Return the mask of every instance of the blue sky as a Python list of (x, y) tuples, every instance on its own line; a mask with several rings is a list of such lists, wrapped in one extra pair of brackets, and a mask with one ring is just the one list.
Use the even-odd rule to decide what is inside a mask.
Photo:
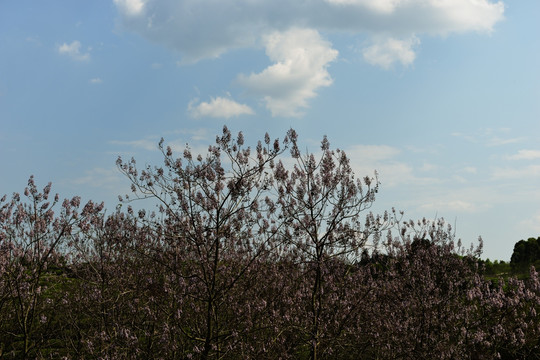
[(0, 194), (21, 193), (31, 173), (43, 187), (49, 180), (62, 197), (81, 195), (84, 199), (103, 200), (110, 210), (117, 205), (117, 195), (129, 192), (129, 184), (114, 166), (117, 156), (135, 157), (140, 164), (162, 164), (156, 145), (160, 137), (179, 150), (188, 142), (193, 149), (203, 151), (225, 124), (234, 132), (243, 131), (247, 141), (254, 143), (268, 131), (273, 137), (281, 137), (290, 127), (296, 129), (305, 147), (315, 152), (323, 135), (328, 135), (331, 144), (348, 152), (358, 177), (378, 171), (382, 187), (372, 211), (394, 208), (404, 210), (408, 219), (443, 217), (456, 226), (456, 233), (466, 244), (483, 236), (485, 258), (509, 260), (515, 241), (540, 236), (540, 24), (540, 3), (536, 0), (291, 0), (121, 0), (67, 1), (8, 0), (0, 2)]

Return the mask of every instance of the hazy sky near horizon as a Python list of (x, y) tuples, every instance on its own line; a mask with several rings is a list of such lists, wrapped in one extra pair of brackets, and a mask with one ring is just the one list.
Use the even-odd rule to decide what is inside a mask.
[(205, 151), (225, 124), (234, 132), (243, 131), (247, 143), (255, 144), (266, 133), (281, 138), (290, 127), (296, 129), (305, 148), (316, 152), (324, 134), (333, 145), (347, 151), (358, 176), (370, 175), (377, 169), (382, 186), (372, 210), (378, 212), (394, 207), (405, 211), (407, 219), (443, 217), (456, 226), (456, 234), (467, 244), (483, 236), (485, 258), (509, 260), (515, 241), (540, 235), (540, 2), (536, 0), (220, 0), (48, 0), (2, 0), (0, 4), (0, 195), (22, 192), (31, 173), (41, 187), (52, 181), (54, 191), (65, 197), (80, 195), (86, 200), (105, 201), (107, 209), (115, 209), (118, 195), (128, 193), (130, 184), (115, 167), (117, 157), (135, 157), (139, 164), (162, 165), (157, 143), (161, 137), (179, 151), (186, 142), (197, 151)]

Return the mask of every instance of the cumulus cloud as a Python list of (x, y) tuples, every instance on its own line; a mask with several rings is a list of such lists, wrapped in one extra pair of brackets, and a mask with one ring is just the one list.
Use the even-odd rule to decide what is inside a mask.
[(402, 1), (398, 0), (379, 0), (375, 1), (369, 0), (327, 0), (328, 3), (337, 5), (350, 6), (358, 6), (366, 8), (374, 11), (388, 14), (394, 11), (395, 7)]
[(315, 96), (318, 88), (331, 85), (332, 79), (327, 70), (328, 63), (336, 59), (338, 53), (330, 42), (322, 40), (319, 34), (324, 32), (325, 36), (330, 38), (335, 33), (345, 33), (360, 36), (362, 42), (368, 37), (367, 45), (361, 52), (367, 63), (387, 69), (396, 64), (410, 66), (417, 57), (416, 50), (423, 36), (446, 36), (453, 33), (476, 32), (490, 33), (496, 24), (503, 19), (504, 7), (502, 1), (492, 0), (284, 0), (263, 1), (243, 0), (220, 1), (210, 0), (113, 0), (121, 17), (121, 23), (125, 29), (136, 32), (148, 40), (176, 50), (181, 56), (180, 64), (195, 63), (202, 59), (214, 59), (231, 50), (242, 48), (258, 48), (262, 45), (273, 64), (260, 72), (239, 76), (238, 81), (255, 95), (260, 96), (273, 115), (296, 116), (302, 115), (300, 109), (308, 106), (307, 101)]
[(193, 117), (197, 118), (202, 117), (225, 118), (229, 118), (244, 115), (251, 115), (255, 112), (247, 105), (238, 103), (231, 99), (220, 97), (215, 98), (211, 98), (210, 102), (201, 102), (197, 104), (198, 100), (197, 98), (188, 105), (188, 110)]
[(88, 81), (92, 84), (100, 84), (104, 81), (100, 78), (93, 78)]
[(81, 43), (78, 41), (74, 41), (70, 44), (64, 43), (58, 47), (58, 52), (63, 55), (66, 55), (78, 61), (88, 61), (90, 58), (90, 54), (81, 52)]
[[(471, 31), (491, 31), (494, 23), (500, 20), (504, 11), (504, 5), (500, 2), (495, 3), (485, 0), (472, 1), (467, 0), (351, 0), (325, 0), (329, 4), (342, 6), (342, 8), (353, 11), (358, 15), (368, 12), (381, 16), (380, 22), (387, 25), (390, 30), (396, 29), (412, 32), (420, 32), (436, 34), (446, 34), (450, 32)], [(392, 26), (388, 25), (389, 18), (399, 21)]]
[(238, 82), (252, 93), (263, 96), (266, 106), (271, 112), (273, 116), (297, 116), (301, 115), (298, 108), (307, 107), (307, 100), (316, 96), (316, 90), (321, 87), (328, 86), (333, 82), (327, 70), (328, 64), (337, 58), (338, 52), (332, 48), (330, 43), (322, 39), (316, 30), (294, 28), (284, 32), (274, 32), (264, 37), (267, 56), (275, 63), (261, 72), (247, 76), (241, 75)]
[(412, 48), (420, 43), (419, 39), (415, 36), (410, 37), (410, 38), (403, 40), (392, 38), (386, 38), (376, 39), (373, 44), (365, 48), (362, 52), (365, 61), (373, 65), (379, 66), (385, 69), (389, 69), (397, 62), (398, 62), (405, 66), (411, 65), (417, 56)]
[(406, 39), (416, 34), (443, 35), (470, 31), (491, 32), (495, 24), (503, 18), (504, 8), (502, 1), (482, 0), (326, 0), (299, 1), (277, 0), (264, 2), (249, 0), (219, 1), (208, 0), (114, 0), (126, 28), (133, 30), (153, 41), (172, 47), (181, 53), (184, 61), (196, 61), (203, 58), (212, 58), (234, 48), (255, 46), (261, 37), (273, 31), (285, 31), (293, 27), (311, 28), (320, 31), (345, 31), (350, 33), (382, 35), (397, 39)]

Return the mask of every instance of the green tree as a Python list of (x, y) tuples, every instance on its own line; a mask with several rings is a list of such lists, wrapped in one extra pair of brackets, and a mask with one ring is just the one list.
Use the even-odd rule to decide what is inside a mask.
[(527, 241), (521, 240), (516, 243), (514, 247), (513, 253), (511, 257), (511, 266), (513, 271), (518, 273), (527, 272), (528, 268), (538, 260), (540, 260), (540, 237), (536, 238), (529, 238)]

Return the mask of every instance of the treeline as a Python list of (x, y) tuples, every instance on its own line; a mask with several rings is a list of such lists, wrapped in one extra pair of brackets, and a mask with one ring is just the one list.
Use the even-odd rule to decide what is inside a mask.
[(492, 261), (489, 259), (479, 261), (484, 270), (485, 275), (491, 278), (501, 276), (505, 277), (514, 276), (524, 279), (528, 277), (531, 266), (538, 268), (540, 267), (540, 237), (536, 238), (537, 239), (531, 237), (527, 240), (519, 240), (515, 245), (511, 257), (510, 262), (496, 260)]
[[(491, 282), (483, 276), (484, 268), (479, 261), (480, 247), (465, 250), (444, 221), (403, 221), (399, 212), (360, 215), (374, 200), (379, 186), (376, 178), (355, 179), (344, 151), (332, 150), (324, 138), (320, 156), (299, 153), (295, 131), (290, 130), (282, 142), (265, 137), (253, 150), (245, 146), (241, 132), (234, 140), (226, 127), (206, 156), (194, 158), (187, 148), (179, 159), (160, 142), (166, 166), (138, 169), (134, 160), (116, 163), (131, 181), (133, 193), (112, 215), (105, 212), (102, 205), (90, 202), (82, 207), (78, 197), (60, 203), (59, 196), (52, 197), (50, 183), (40, 192), (31, 177), (22, 200), (19, 193), (0, 201), (0, 359), (364, 359), (531, 359), (540, 358), (540, 320), (535, 313), (540, 309), (540, 281), (534, 269), (527, 280), (512, 278)], [(160, 204), (156, 211), (135, 210), (128, 205), (133, 198), (152, 198)], [(292, 156), (282, 156), (287, 148)]]
[(527, 240), (521, 240), (516, 243), (513, 250), (510, 263), (511, 267), (514, 272), (524, 272), (532, 265), (536, 267), (540, 267), (540, 237), (536, 238), (530, 238)]

